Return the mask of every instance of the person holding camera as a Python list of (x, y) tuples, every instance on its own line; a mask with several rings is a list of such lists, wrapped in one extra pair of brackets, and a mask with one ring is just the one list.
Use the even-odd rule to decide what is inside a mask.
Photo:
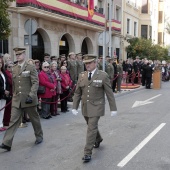
[(62, 66), (61, 68), (61, 72), (60, 76), (62, 80), (61, 82), (62, 92), (64, 93), (60, 94), (61, 106), (61, 112), (65, 113), (65, 112), (69, 111), (67, 105), (68, 96), (70, 91), (70, 89), (72, 85), (72, 81), (69, 75), (69, 74), (66, 73), (67, 69), (65, 66)]
[(43, 132), (41, 126), (39, 114), (38, 115), (37, 108), (38, 101), (37, 94), (38, 87), (39, 85), (38, 74), (36, 70), (34, 65), (31, 65), (26, 62), (26, 55), (25, 53), (26, 49), (24, 48), (14, 48), (15, 53), (18, 63), (13, 66), (12, 76), (13, 92), (12, 103), (11, 118), (10, 122), (9, 127), (5, 133), (3, 140), (2, 145), (0, 145), (0, 148), (9, 151), (11, 150), (11, 148), (14, 136), (21, 122), (21, 118), (24, 112), (27, 112), (30, 118), (34, 131), (35, 137), (36, 137), (35, 144), (40, 144), (43, 140)]

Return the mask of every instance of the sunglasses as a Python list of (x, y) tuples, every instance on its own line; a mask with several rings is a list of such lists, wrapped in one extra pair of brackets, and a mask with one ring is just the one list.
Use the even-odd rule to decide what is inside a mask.
[(8, 66), (8, 68), (11, 68), (13, 66)]
[(44, 66), (44, 68), (49, 68), (49, 66)]
[(67, 64), (67, 62), (63, 62), (63, 64)]

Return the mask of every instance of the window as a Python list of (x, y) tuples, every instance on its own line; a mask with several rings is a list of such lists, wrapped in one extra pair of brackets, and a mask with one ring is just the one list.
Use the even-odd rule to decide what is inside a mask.
[(147, 37), (148, 27), (147, 25), (141, 25), (141, 36), (142, 38), (146, 38), (147, 39), (148, 35)]
[(8, 53), (8, 40), (0, 40), (0, 53), (4, 54), (7, 53)]
[(162, 23), (163, 19), (163, 11), (159, 11), (159, 18), (158, 22), (161, 23)]
[(162, 32), (158, 32), (158, 44), (162, 44)]
[(142, 13), (148, 13), (148, 0), (142, 0)]
[(149, 38), (152, 39), (152, 26), (149, 26)]
[(127, 19), (127, 34), (131, 33), (130, 32), (130, 19)]
[(134, 22), (134, 35), (136, 38), (137, 34), (137, 22)]
[(120, 7), (116, 6), (116, 20), (121, 21), (121, 12), (120, 9), (121, 11)]

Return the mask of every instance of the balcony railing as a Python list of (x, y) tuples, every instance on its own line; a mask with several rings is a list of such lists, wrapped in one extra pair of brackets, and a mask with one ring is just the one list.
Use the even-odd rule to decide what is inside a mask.
[[(121, 22), (113, 19), (111, 23), (111, 30), (114, 31), (121, 32)], [(107, 21), (107, 29), (109, 29), (109, 21)]]
[(87, 7), (80, 6), (79, 4), (76, 4), (67, 0), (16, 0), (17, 6), (18, 7), (25, 7), (29, 6), (32, 7), (46, 11), (57, 14), (62, 15), (68, 17), (74, 18), (74, 19), (83, 21), (100, 26), (105, 26), (105, 17), (104, 15), (97, 12), (94, 12), (93, 16), (92, 14), (91, 16), (89, 12)]

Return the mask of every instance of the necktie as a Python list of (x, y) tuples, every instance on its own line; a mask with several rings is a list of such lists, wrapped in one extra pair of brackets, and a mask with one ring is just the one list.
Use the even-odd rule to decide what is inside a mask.
[(88, 80), (91, 80), (91, 77), (92, 73), (90, 71), (88, 78)]

